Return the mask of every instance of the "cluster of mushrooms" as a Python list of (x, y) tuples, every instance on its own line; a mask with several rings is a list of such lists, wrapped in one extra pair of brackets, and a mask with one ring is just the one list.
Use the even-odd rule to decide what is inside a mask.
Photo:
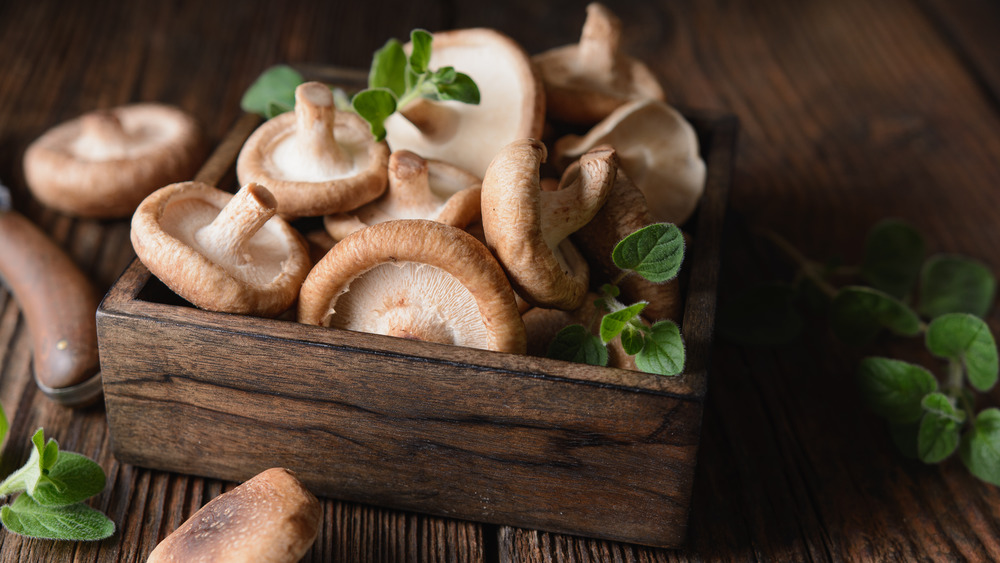
[[(491, 29), (467, 29), (434, 33), (431, 69), (450, 65), (472, 77), (480, 89), (480, 105), (418, 99), (386, 120), (386, 141), (374, 142), (367, 123), (354, 113), (336, 109), (330, 87), (314, 81), (302, 84), (295, 90), (295, 109), (264, 122), (243, 145), (236, 164), (240, 190), (234, 195), (199, 182), (178, 182), (144, 193), (121, 200), (121, 209), (133, 209), (131, 240), (141, 261), (174, 292), (203, 309), (268, 317), (280, 316), (296, 304), (298, 322), (506, 352), (541, 354), (557, 331), (568, 324), (591, 321), (594, 297), (587, 292), (617, 275), (610, 251), (620, 238), (652, 222), (684, 223), (692, 213), (704, 188), (705, 172), (692, 127), (665, 102), (661, 87), (646, 66), (620, 51), (621, 22), (605, 7), (596, 3), (588, 6), (580, 42), (529, 57), (513, 40)], [(149, 126), (129, 126), (129, 118), (103, 112), (73, 125), (83, 140), (63, 141), (91, 160), (142, 149), (153, 141), (136, 141)], [(621, 284), (623, 299), (649, 301), (645, 314), (654, 319), (678, 317), (680, 304), (676, 282), (658, 285), (630, 275)], [(318, 262), (311, 259), (309, 243), (289, 222), (302, 217), (321, 217), (328, 241)], [(591, 129), (584, 135), (550, 139), (553, 123)], [(58, 207), (67, 200), (66, 188), (35, 190), (42, 200)], [(174, 124), (169, 131), (150, 134), (159, 140), (188, 129)], [(109, 139), (111, 148), (79, 149), (92, 141)], [(623, 355), (612, 354), (612, 364), (630, 368)], [(174, 152), (197, 154), (198, 142)], [(33, 190), (37, 174), (25, 166)], [(99, 216), (78, 205), (77, 214)]]

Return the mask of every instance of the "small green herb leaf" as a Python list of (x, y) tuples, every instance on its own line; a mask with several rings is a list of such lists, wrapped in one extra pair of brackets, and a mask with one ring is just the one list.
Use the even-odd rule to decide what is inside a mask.
[(957, 410), (948, 397), (942, 393), (938, 392), (934, 392), (927, 395), (922, 399), (921, 404), (923, 408), (927, 413), (952, 420), (958, 423), (964, 423), (966, 416), (965, 411)]
[(960, 451), (962, 460), (971, 473), (984, 481), (1000, 486), (1000, 409), (990, 408), (979, 413), (972, 428), (963, 436)]
[(922, 405), (926, 412), (920, 422), (918, 437), (918, 457), (926, 463), (937, 463), (950, 456), (958, 447), (960, 440), (960, 427), (964, 419), (964, 413), (955, 410), (948, 397), (940, 393), (930, 393), (922, 401)]
[(977, 261), (960, 256), (940, 255), (929, 258), (921, 271), (921, 295), (918, 309), (923, 315), (932, 318), (949, 313), (967, 313), (980, 317), (984, 317), (992, 305), (996, 287), (996, 278), (986, 266)]
[(352, 99), (352, 106), (357, 113), (369, 123), (372, 134), (378, 142), (385, 138), (386, 132), (384, 125), (385, 119), (396, 111), (396, 98), (391, 90), (384, 88), (375, 88), (361, 91)]
[(583, 325), (575, 324), (563, 328), (556, 336), (548, 349), (547, 356), (550, 358), (601, 366), (606, 366), (608, 362), (608, 354), (607, 349), (598, 336), (591, 334)]
[(615, 246), (612, 252), (612, 260), (620, 269), (634, 271), (650, 281), (657, 283), (665, 282), (677, 276), (684, 256), (684, 241), (682, 232), (676, 225), (668, 223), (657, 223), (642, 228), (627, 236)]
[(898, 298), (906, 296), (913, 288), (919, 276), (925, 252), (925, 243), (919, 232), (906, 222), (900, 220), (890, 219), (880, 223), (871, 230), (867, 238), (860, 270), (860, 275), (874, 287)]
[(600, 328), (600, 336), (604, 343), (608, 343), (621, 333), (625, 326), (638, 316), (647, 305), (647, 302), (640, 302), (611, 313), (604, 315), (601, 321)]
[(52, 483), (40, 483), (33, 492), (28, 492), (39, 504), (47, 506), (65, 506), (79, 502), (98, 494), (105, 488), (106, 476), (100, 465), (85, 456), (71, 452), (62, 451), (59, 455), (58, 461), (50, 471), (48, 476)]
[(404, 75), (407, 64), (407, 57), (401, 43), (395, 39), (389, 39), (383, 47), (375, 52), (369, 74), (369, 80), (368, 84), (370, 88), (385, 88), (394, 93), (397, 98), (402, 96), (405, 91), (405, 82)]
[(453, 79), (447, 82), (437, 83), (437, 99), (445, 101), (457, 101), (472, 105), (478, 105), (481, 99), (479, 90), (472, 78), (463, 73), (456, 73)]
[(77, 541), (97, 541), (111, 536), (115, 530), (114, 522), (98, 511), (80, 503), (59, 507), (42, 506), (25, 493), (18, 496), (12, 504), (0, 508), (0, 520), (7, 529), (15, 533), (36, 538)]
[(988, 391), (996, 383), (1000, 369), (997, 347), (989, 327), (980, 318), (964, 313), (952, 313), (943, 315), (933, 320), (929, 325), (926, 336), (926, 347), (936, 356), (961, 362), (965, 368), (969, 381), (977, 390)]
[(852, 345), (861, 346), (871, 342), (884, 327), (899, 335), (914, 336), (921, 331), (921, 321), (915, 312), (900, 301), (885, 293), (871, 288), (859, 286), (851, 286), (843, 289), (836, 295), (832, 303), (830, 322), (835, 334), (844, 342)]
[(938, 384), (932, 374), (922, 367), (902, 361), (886, 358), (871, 357), (862, 360), (859, 370), (859, 386), (863, 398), (871, 410), (894, 424), (906, 424), (918, 422), (923, 414), (922, 400), (927, 394), (937, 390)]
[(617, 298), (620, 294), (620, 289), (616, 285), (608, 284), (603, 284), (601, 287), (602, 294), (609, 296), (613, 298)]
[(624, 329), (620, 334), (622, 347), (626, 354), (633, 356), (639, 353), (645, 344), (645, 331), (631, 324), (627, 324)]
[(718, 329), (721, 336), (741, 344), (764, 346), (773, 346), (785, 344), (792, 341), (802, 332), (803, 320), (793, 303), (797, 293), (794, 288), (786, 284), (770, 283), (751, 288), (734, 299), (724, 304), (719, 310)]
[(294, 94), (295, 88), (304, 81), (302, 75), (290, 66), (284, 65), (279, 65), (270, 68), (260, 75), (244, 94), (241, 103), (241, 108), (248, 113), (255, 113), (268, 118), (273, 117), (272, 110), (286, 108), (282, 111), (287, 111), (293, 108), (295, 103)]
[(411, 53), (409, 59), (409, 66), (412, 71), (417, 74), (422, 74), (427, 72), (432, 50), (432, 35), (424, 29), (415, 29), (411, 31)]
[(685, 350), (679, 327), (672, 321), (666, 320), (655, 323), (646, 335), (645, 344), (635, 357), (636, 366), (644, 372), (670, 376), (677, 375), (683, 371), (685, 363)]

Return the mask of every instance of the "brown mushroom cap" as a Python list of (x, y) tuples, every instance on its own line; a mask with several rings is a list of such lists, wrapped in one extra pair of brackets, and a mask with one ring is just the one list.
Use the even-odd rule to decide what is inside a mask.
[(396, 219), (427, 219), (462, 228), (480, 219), (480, 179), (467, 172), (444, 162), (424, 159), (414, 153), (405, 150), (395, 152), (390, 155), (388, 167), (388, 189), (376, 200), (350, 212), (325, 216), (324, 226), (334, 239), (339, 240), (365, 226)]
[(279, 217), (274, 217), (276, 201), (267, 190), (256, 184), (249, 184), (234, 196), (201, 182), (184, 182), (164, 187), (147, 197), (136, 211), (132, 219), (131, 240), (137, 255), (150, 271), (172, 290), (195, 305), (208, 310), (274, 317), (291, 306), (310, 267), (307, 248), (300, 235)]
[(386, 188), (386, 170), (389, 151), (386, 143), (374, 141), (367, 123), (355, 113), (335, 111), (333, 96), (329, 88), (318, 82), (308, 82), (297, 86), (295, 110), (275, 117), (262, 124), (246, 141), (237, 159), (237, 175), (241, 184), (258, 183), (268, 186), (278, 201), (278, 213), (285, 217), (320, 216), (354, 209), (378, 197)]
[(447, 161), (481, 178), (495, 154), (505, 145), (516, 139), (541, 136), (544, 123), (544, 93), (539, 79), (529, 57), (516, 42), (495, 30), (478, 28), (433, 33), (430, 69), (452, 66), (458, 71), (469, 75), (477, 84), (482, 98), (477, 106), (454, 101), (435, 102), (420, 98), (386, 119), (387, 141), (392, 150), (410, 150), (426, 158)]
[(72, 215), (93, 218), (114, 218), (129, 216), (147, 195), (161, 186), (190, 178), (197, 168), (202, 151), (201, 137), (195, 120), (180, 109), (155, 103), (143, 103), (92, 112), (63, 123), (46, 132), (29, 146), (24, 157), (24, 169), (26, 180), (33, 194), (46, 205)]
[(598, 122), (624, 103), (637, 99), (665, 100), (664, 92), (656, 78), (644, 64), (620, 52), (621, 22), (609, 9), (598, 3), (592, 3), (587, 6), (587, 14), (579, 44), (563, 46), (535, 55), (532, 59), (538, 69), (544, 83), (548, 116), (570, 123), (591, 124)]
[(251, 561), (262, 563), (298, 563), (317, 538), (321, 516), (320, 503), (288, 469), (272, 468), (259, 474), (230, 491), (216, 497), (210, 501), (155, 547), (146, 563), (231, 563)]
[(590, 221), (607, 199), (617, 168), (617, 160), (613, 150), (599, 149), (581, 157), (581, 164), (572, 175), (564, 175), (557, 191), (543, 191), (540, 186), (539, 169), (546, 156), (545, 145), (534, 139), (522, 139), (509, 144), (501, 150), (491, 164), (484, 178), (482, 192), (483, 226), (487, 245), (497, 256), (519, 294), (535, 306), (563, 309), (573, 309), (580, 306), (588, 287), (589, 271), (586, 262), (568, 239), (569, 235)]
[(699, 154), (698, 139), (692, 126), (675, 110), (663, 102), (651, 100), (639, 100), (622, 105), (582, 137), (571, 135), (559, 139), (555, 147), (555, 164), (564, 166), (594, 147), (607, 144), (613, 146), (627, 175), (644, 194), (653, 218), (657, 221), (682, 224), (691, 216), (704, 190), (706, 174), (706, 167)]
[(340, 242), (315, 266), (302, 286), (299, 303), (299, 322), (455, 345), (523, 354), (525, 346), (524, 329), (511, 287), (495, 259), (481, 243), (460, 229), (428, 220), (397, 220), (380, 223), (355, 232)]

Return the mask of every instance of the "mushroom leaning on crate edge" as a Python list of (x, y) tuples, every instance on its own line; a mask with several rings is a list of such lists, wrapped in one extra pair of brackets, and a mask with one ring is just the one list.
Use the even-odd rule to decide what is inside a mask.
[(580, 165), (561, 178), (557, 191), (541, 190), (539, 169), (547, 154), (545, 146), (536, 139), (521, 139), (506, 146), (496, 156), (483, 179), (482, 198), (483, 227), (487, 244), (496, 255), (520, 296), (535, 306), (570, 310), (579, 307), (588, 289), (589, 269), (585, 260), (567, 237), (592, 219), (608, 198), (618, 165), (614, 150), (603, 146), (580, 157)]
[(203, 147), (199, 129), (194, 119), (180, 109), (156, 103), (142, 103), (91, 112), (53, 127), (33, 142), (25, 152), (23, 165), (26, 181), (34, 196), (48, 206), (72, 215), (98, 219), (128, 217), (146, 196), (161, 186), (190, 177), (198, 166)]
[(480, 200), (481, 179), (455, 166), (444, 162), (424, 159), (412, 152), (403, 150), (393, 152), (390, 156), (388, 166), (388, 189), (378, 199), (355, 210), (324, 217), (324, 225), (328, 233), (336, 240), (340, 240), (358, 229), (381, 222), (398, 219), (427, 219), (461, 228), (481, 219)]
[(458, 228), (427, 220), (407, 219), (379, 223), (356, 231), (335, 245), (312, 270), (302, 286), (298, 308), (298, 320), (303, 323), (454, 345), (523, 354), (526, 346), (524, 328), (510, 284), (489, 250), (471, 235)]
[(149, 270), (175, 293), (202, 309), (269, 317), (279, 315), (293, 304), (310, 265), (305, 241), (288, 223), (275, 215), (276, 203), (272, 194), (260, 185), (250, 183), (233, 195), (201, 182), (182, 182), (161, 188), (145, 199), (133, 215), (130, 239), (138, 257)]
[(320, 216), (354, 209), (377, 198), (386, 188), (386, 173), (389, 150), (385, 142), (375, 142), (368, 125), (357, 113), (336, 110), (330, 88), (318, 82), (306, 82), (296, 87), (294, 112), (287, 112), (265, 122), (247, 139), (237, 158), (237, 174), (241, 185), (253, 182), (267, 186), (278, 202), (278, 213), (286, 218)]

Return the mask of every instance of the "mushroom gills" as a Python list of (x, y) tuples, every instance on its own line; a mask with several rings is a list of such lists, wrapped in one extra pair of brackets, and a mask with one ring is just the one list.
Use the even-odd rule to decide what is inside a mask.
[(345, 292), (337, 298), (334, 309), (329, 310), (323, 323), (336, 328), (388, 335), (425, 341), (484, 349), (488, 348), (488, 334), (476, 301), (470, 291), (452, 275), (432, 265), (406, 261), (382, 263), (354, 278)]
[(350, 177), (366, 169), (369, 161), (365, 140), (358, 138), (347, 129), (338, 132), (337, 141), (348, 158), (344, 160), (320, 159), (313, 156), (309, 150), (303, 149), (303, 142), (296, 134), (289, 133), (275, 140), (264, 163), (270, 176), (280, 180), (298, 182), (322, 182)]

